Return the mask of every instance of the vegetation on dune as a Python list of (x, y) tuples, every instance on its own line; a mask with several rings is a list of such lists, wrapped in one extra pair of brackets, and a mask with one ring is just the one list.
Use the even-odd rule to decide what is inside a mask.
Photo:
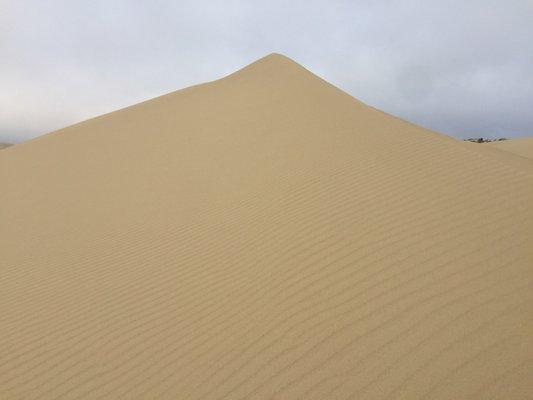
[(491, 139), (481, 137), (477, 138), (468, 138), (463, 140), (466, 141), (478, 143), (485, 143), (499, 141), (503, 141), (508, 139), (506, 138), (501, 138)]

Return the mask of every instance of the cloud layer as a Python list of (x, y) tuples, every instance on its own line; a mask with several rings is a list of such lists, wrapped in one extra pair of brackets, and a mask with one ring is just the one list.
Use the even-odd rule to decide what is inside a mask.
[(364, 102), (424, 126), (459, 137), (483, 136), (488, 137), (533, 135), (533, 1), (526, 0), (423, 1), (419, 0), (299, 1), (144, 1), (0, 0), (0, 141), (19, 141), (168, 92), (227, 74), (271, 52), (285, 54)]

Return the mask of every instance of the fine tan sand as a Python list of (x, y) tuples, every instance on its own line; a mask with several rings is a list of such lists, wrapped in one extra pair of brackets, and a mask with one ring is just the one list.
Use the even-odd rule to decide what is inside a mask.
[(221, 80), (191, 87), (45, 135), (0, 152), (0, 244), (0, 399), (410, 399), (533, 399), (533, 165), (510, 153), (476, 150), (473, 145), (417, 127), (363, 104), (284, 57), (274, 53)]
[(533, 160), (533, 137), (525, 137), (523, 138), (519, 138), (501, 141), (486, 143), (490, 146), (498, 149), (507, 151), (514, 154)]

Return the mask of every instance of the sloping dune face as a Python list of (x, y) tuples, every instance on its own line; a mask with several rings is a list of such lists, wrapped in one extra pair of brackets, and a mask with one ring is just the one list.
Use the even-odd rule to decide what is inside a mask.
[(526, 137), (524, 138), (520, 138), (508, 140), (487, 143), (487, 145), (494, 147), (501, 150), (507, 151), (514, 154), (533, 160), (533, 137)]
[(364, 105), (281, 55), (271, 55), (219, 81), (192, 87), (91, 120), (18, 145), (0, 153), (1, 204), (0, 349), (0, 398), (10, 399), (521, 399), (533, 397), (533, 168), (477, 151), (467, 144), (425, 130)]

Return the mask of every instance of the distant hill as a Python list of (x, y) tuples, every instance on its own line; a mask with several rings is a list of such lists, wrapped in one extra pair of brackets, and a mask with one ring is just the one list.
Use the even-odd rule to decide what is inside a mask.
[(487, 144), (495, 148), (509, 152), (526, 158), (533, 159), (533, 137), (525, 137), (523, 138), (518, 138), (509, 140), (492, 142)]

